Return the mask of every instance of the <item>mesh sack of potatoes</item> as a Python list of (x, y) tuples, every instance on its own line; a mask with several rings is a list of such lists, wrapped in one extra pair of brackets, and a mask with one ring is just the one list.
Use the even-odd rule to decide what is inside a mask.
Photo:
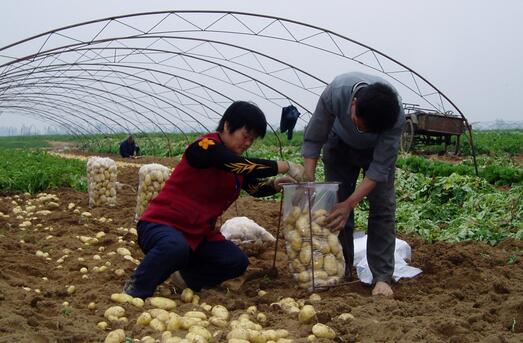
[(225, 238), (232, 241), (241, 248), (243, 252), (249, 256), (257, 256), (266, 250), (272, 244), (267, 244), (275, 241), (275, 238), (267, 231), (250, 218), (244, 217), (233, 217), (235, 218), (228, 219), (221, 227), (220, 231)]
[(94, 156), (89, 158), (87, 162), (88, 185), (89, 205), (90, 207), (103, 206), (107, 205), (112, 206), (116, 205), (116, 193), (117, 167), (115, 161), (109, 158), (106, 158)]
[(135, 214), (135, 218), (138, 220), (145, 210), (150, 200), (151, 200), (158, 194), (170, 175), (171, 171), (168, 167), (160, 164), (153, 163), (144, 165), (139, 169), (139, 184), (137, 196), (137, 202)]
[[(284, 185), (283, 224), (283, 231), (286, 243), (286, 250), (289, 262), (289, 269), (294, 277), (299, 283), (300, 287), (309, 289), (327, 287), (337, 285), (343, 280), (345, 273), (345, 263), (341, 245), (338, 240), (337, 233), (330, 231), (325, 225), (326, 218), (328, 213), (337, 201), (338, 183), (302, 183)], [(314, 278), (314, 288), (312, 283)]]

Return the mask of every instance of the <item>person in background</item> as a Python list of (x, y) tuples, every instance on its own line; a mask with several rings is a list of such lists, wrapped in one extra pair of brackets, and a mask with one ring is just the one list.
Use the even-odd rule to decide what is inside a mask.
[[(340, 230), (339, 237), (346, 263), (346, 276), (351, 279), (354, 256), (353, 236), (354, 222), (354, 210), (363, 198), (367, 197), (370, 205), (368, 220), (367, 260), (373, 276), (373, 295), (391, 296), (393, 292), (390, 286), (394, 269), (394, 258), (396, 233), (395, 226), (395, 163), (399, 149), (401, 133), (405, 122), (405, 118), (399, 96), (394, 88), (381, 78), (358, 72), (353, 72), (340, 75), (333, 80), (322, 93), (304, 135), (302, 150), (305, 170), (304, 179), (310, 181), (314, 181), (317, 162), (322, 148), (326, 180), (340, 182), (338, 196), (339, 202), (331, 212), (328, 218), (329, 225), (332, 230)], [(362, 170), (364, 176), (361, 182), (355, 186)]]
[[(214, 286), (243, 274), (248, 266), (248, 258), (237, 245), (223, 237), (216, 225), (217, 220), (238, 197), (242, 189), (254, 197), (262, 197), (274, 194), (282, 189), (281, 183), (300, 181), (303, 175), (303, 166), (291, 162), (242, 157), (256, 139), (265, 136), (267, 123), (264, 113), (254, 104), (238, 100), (228, 107), (220, 121), (216, 132), (203, 135), (187, 147), (180, 161), (160, 192), (149, 204), (137, 224), (138, 242), (145, 256), (124, 287), (124, 292), (135, 297), (146, 298), (154, 294), (156, 288), (173, 273), (172, 281), (176, 289), (190, 288), (195, 291)], [(271, 179), (266, 178), (286, 173), (288, 175)]]
[(139, 146), (137, 145), (136, 144), (132, 135), (128, 135), (130, 136), (125, 140), (120, 143), (119, 150), (121, 156), (125, 158), (134, 157), (138, 155), (140, 150)]

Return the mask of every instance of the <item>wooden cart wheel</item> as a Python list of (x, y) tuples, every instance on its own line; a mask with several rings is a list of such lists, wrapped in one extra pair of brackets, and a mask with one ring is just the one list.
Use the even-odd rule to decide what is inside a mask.
[(400, 147), (402, 152), (408, 152), (413, 148), (414, 136), (414, 125), (411, 120), (407, 119), (405, 125), (405, 126), (400, 139)]

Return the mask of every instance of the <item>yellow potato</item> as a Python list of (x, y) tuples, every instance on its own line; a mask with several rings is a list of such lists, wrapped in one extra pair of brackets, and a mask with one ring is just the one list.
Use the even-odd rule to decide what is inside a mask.
[(148, 299), (151, 305), (158, 308), (166, 310), (170, 310), (175, 308), (176, 307), (176, 303), (174, 300), (163, 297), (152, 297)]
[(170, 317), (166, 324), (166, 329), (170, 331), (175, 331), (181, 328), (182, 322), (181, 317), (177, 315)]
[(182, 301), (186, 303), (188, 303), (192, 302), (194, 296), (194, 292), (189, 288), (185, 288), (182, 292), (181, 296), (180, 296)]
[(155, 330), (157, 331), (161, 331), (162, 332), (166, 330), (166, 327), (165, 323), (157, 318), (153, 318), (149, 323), (149, 326)]
[(341, 251), (341, 246), (340, 244), (337, 236), (333, 234), (329, 234), (327, 237), (328, 242), (330, 249), (333, 254), (336, 254)]
[(224, 320), (228, 320), (229, 316), (229, 314), (228, 309), (221, 305), (217, 305), (213, 307), (211, 311), (212, 315), (216, 317)]
[(337, 275), (338, 271), (338, 264), (335, 256), (331, 254), (327, 254), (324, 258), (324, 267), (325, 273), (326, 271), (328, 275)]
[(301, 250), (299, 254), (299, 259), (301, 263), (305, 266), (307, 266), (310, 264), (311, 260), (311, 247), (309, 243), (304, 243)]
[(153, 318), (152, 318), (151, 314), (147, 312), (143, 312), (143, 313), (139, 315), (136, 321), (136, 324), (141, 326), (145, 326), (149, 325), (149, 324)]
[(158, 318), (158, 316), (161, 320), (165, 320), (170, 317), (170, 313), (167, 311), (163, 309), (157, 308), (147, 311), (152, 315), (153, 318)]
[(316, 323), (312, 328), (312, 332), (315, 336), (319, 338), (333, 339), (337, 336), (334, 330), (328, 326), (320, 323)]
[(232, 330), (231, 330), (227, 336), (227, 338), (229, 341), (229, 343), (231, 339), (240, 339), (244, 340), (249, 341), (249, 332), (247, 329), (241, 328), (236, 328)]
[(110, 307), (105, 311), (104, 316), (105, 318), (109, 319), (109, 317), (114, 317), (118, 318), (124, 316), (125, 314), (125, 310), (123, 307), (119, 306), (114, 306)]
[(212, 340), (213, 338), (213, 337), (209, 330), (201, 326), (195, 325), (190, 328), (189, 331), (190, 332), (200, 336), (206, 339), (207, 340)]
[(296, 231), (294, 230), (287, 233), (286, 239), (291, 248), (296, 251), (301, 251), (302, 241), (301, 235)]
[(124, 342), (125, 338), (125, 333), (123, 329), (119, 329), (109, 332), (104, 341), (104, 343), (120, 343)]
[(129, 302), (133, 300), (133, 297), (127, 294), (123, 293), (115, 293), (111, 295), (111, 300), (118, 303), (124, 303)]
[(198, 311), (189, 311), (183, 316), (187, 317), (196, 318), (204, 320), (208, 319), (207, 318), (206, 314), (202, 312)]
[(306, 270), (304, 266), (301, 263), (299, 259), (295, 259), (294, 261), (293, 259), (290, 265), (290, 269), (291, 269), (295, 272), (299, 273), (304, 271)]
[(142, 308), (144, 305), (144, 300), (140, 298), (132, 298), (131, 303), (133, 305), (137, 307)]
[(229, 323), (225, 320), (221, 318), (215, 317), (214, 316), (209, 318), (209, 322), (213, 325), (220, 328), (225, 328), (228, 324)]
[(298, 318), (300, 322), (305, 323), (310, 321), (316, 314), (314, 307), (311, 305), (304, 305), (302, 309), (300, 311), (298, 315)]

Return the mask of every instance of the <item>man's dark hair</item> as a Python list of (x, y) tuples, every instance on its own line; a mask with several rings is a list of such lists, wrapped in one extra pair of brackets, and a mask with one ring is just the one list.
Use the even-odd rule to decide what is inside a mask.
[(244, 127), (249, 131), (253, 132), (258, 137), (264, 138), (266, 132), (267, 122), (264, 113), (255, 104), (244, 101), (236, 101), (229, 106), (223, 115), (219, 123), (217, 130), (219, 132), (223, 132), (225, 122), (228, 122), (228, 126), (231, 134), (238, 129)]
[(375, 133), (380, 133), (393, 127), (399, 117), (400, 107), (398, 97), (394, 90), (390, 86), (383, 83), (373, 83), (359, 90), (356, 95), (357, 100), (356, 105), (356, 115), (362, 119), (368, 132)]

